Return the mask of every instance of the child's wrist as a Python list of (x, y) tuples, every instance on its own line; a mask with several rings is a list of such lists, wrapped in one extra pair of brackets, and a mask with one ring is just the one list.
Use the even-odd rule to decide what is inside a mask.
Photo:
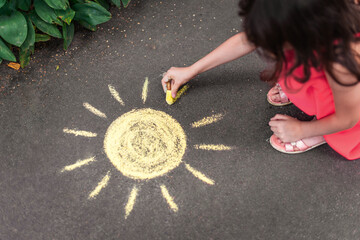
[(313, 133), (312, 135), (311, 126), (310, 128), (311, 121), (299, 121), (299, 130), (301, 137), (301, 139), (305, 138), (312, 137)]
[(306, 126), (305, 128), (304, 123), (303, 121), (299, 121), (299, 131), (300, 139), (306, 138), (305, 130)]
[(197, 65), (196, 64), (195, 62), (194, 65), (193, 63), (190, 67), (189, 65), (189, 69), (191, 73), (191, 78), (195, 77), (196, 76), (201, 73), (201, 72)]

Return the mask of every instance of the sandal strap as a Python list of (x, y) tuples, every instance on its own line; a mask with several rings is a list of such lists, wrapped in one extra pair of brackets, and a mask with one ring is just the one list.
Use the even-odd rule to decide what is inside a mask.
[(280, 97), (282, 103), (289, 102), (289, 100), (285, 93), (283, 91), (280, 85), (277, 83), (276, 86), (277, 86)]
[[(285, 143), (285, 150), (288, 152), (295, 152), (296, 150), (298, 151), (303, 151), (307, 149), (308, 148), (310, 148), (301, 140), (297, 140), (299, 141), (289, 143)], [(296, 146), (296, 149), (295, 148)]]

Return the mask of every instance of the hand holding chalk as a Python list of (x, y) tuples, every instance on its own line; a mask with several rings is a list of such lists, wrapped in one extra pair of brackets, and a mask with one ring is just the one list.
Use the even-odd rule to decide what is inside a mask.
[(162, 80), (161, 79), (163, 90), (164, 88), (164, 92), (167, 92), (167, 87), (166, 83), (169, 82), (171, 83), (171, 95), (174, 99), (175, 98), (180, 87), (185, 84), (193, 78), (196, 74), (191, 67), (184, 67), (180, 68), (176, 67), (172, 67), (164, 74)]

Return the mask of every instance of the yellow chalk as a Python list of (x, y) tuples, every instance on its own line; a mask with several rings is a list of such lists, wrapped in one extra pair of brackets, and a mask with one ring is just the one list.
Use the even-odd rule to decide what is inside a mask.
[(214, 185), (215, 181), (205, 176), (204, 174), (197, 170), (193, 168), (188, 164), (185, 164), (185, 166), (187, 169), (189, 171), (196, 177), (206, 183), (210, 185)]
[(177, 93), (175, 98), (172, 97), (171, 92), (171, 86), (169, 81), (167, 84), (166, 98), (166, 102), (170, 105), (171, 105), (177, 101), (189, 88), (189, 85), (184, 85)]
[(136, 109), (122, 115), (114, 121), (109, 127), (105, 135), (104, 142), (104, 149), (106, 154), (115, 167), (126, 176), (135, 179), (149, 179), (157, 177), (167, 173), (178, 166), (181, 162), (186, 148), (186, 135), (180, 124), (176, 120), (166, 113), (148, 108), (143, 109)]
[(204, 118), (198, 121), (191, 124), (192, 127), (195, 128), (196, 128), (208, 125), (218, 121), (222, 119), (224, 115), (225, 114), (217, 114), (207, 117)]
[(94, 114), (98, 116), (103, 118), (107, 118), (105, 114), (99, 110), (94, 107), (90, 104), (86, 102), (82, 104), (84, 105), (83, 106), (88, 110)]
[(172, 105), (175, 101), (176, 100), (172, 97), (171, 92), (171, 90), (167, 90), (166, 95), (166, 102), (170, 105)]
[(110, 178), (110, 172), (108, 171), (107, 175), (104, 177), (103, 178), (98, 184), (96, 188), (90, 193), (88, 199), (90, 199), (94, 198), (99, 194), (102, 189), (106, 187)]
[(160, 187), (164, 198), (165, 198), (171, 209), (175, 212), (179, 211), (178, 210), (178, 207), (176, 203), (174, 201), (172, 197), (169, 193), (165, 185), (161, 185)]
[(72, 134), (76, 136), (91, 137), (96, 137), (97, 135), (97, 133), (95, 133), (87, 131), (76, 130), (72, 129), (64, 128), (63, 131), (65, 133)]
[(202, 144), (200, 145), (194, 145), (194, 148), (197, 149), (206, 150), (221, 151), (232, 150), (233, 148), (233, 147), (222, 145), (208, 145)]
[(125, 104), (121, 98), (119, 94), (116, 90), (112, 85), (108, 85), (109, 90), (112, 96), (123, 106), (125, 106)]
[(86, 159), (77, 161), (77, 162), (71, 165), (66, 166), (60, 171), (62, 172), (67, 171), (71, 171), (75, 169), (83, 166), (95, 161), (95, 157), (93, 157)]
[(125, 207), (125, 220), (128, 217), (132, 210), (134, 206), (138, 192), (138, 190), (136, 186), (134, 186), (129, 196), (128, 201)]
[(143, 103), (145, 104), (147, 97), (148, 91), (148, 87), (149, 81), (147, 76), (145, 79), (145, 81), (143, 86), (142, 97)]

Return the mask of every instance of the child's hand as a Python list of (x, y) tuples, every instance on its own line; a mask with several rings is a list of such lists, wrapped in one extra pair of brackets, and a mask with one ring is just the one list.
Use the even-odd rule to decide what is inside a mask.
[(166, 92), (167, 91), (166, 84), (168, 81), (171, 81), (171, 89), (172, 97), (175, 98), (178, 90), (180, 87), (189, 81), (196, 75), (193, 70), (189, 67), (181, 67), (183, 68), (176, 67), (172, 67), (165, 73), (161, 81), (164, 92)]
[(286, 115), (277, 114), (272, 118), (270, 120), (269, 124), (274, 134), (283, 142), (294, 142), (302, 139), (303, 138), (301, 128), (301, 121)]

